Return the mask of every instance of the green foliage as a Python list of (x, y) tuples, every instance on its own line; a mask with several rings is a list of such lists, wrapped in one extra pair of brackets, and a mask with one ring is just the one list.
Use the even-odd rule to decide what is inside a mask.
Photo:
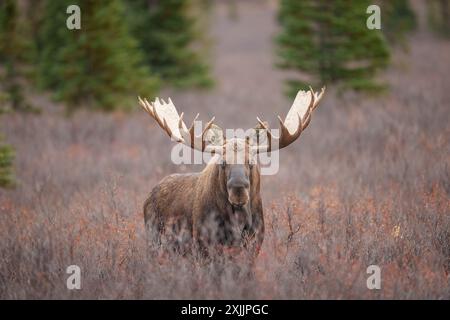
[(13, 161), (14, 157), (14, 152), (12, 148), (8, 145), (4, 144), (0, 142), (0, 187), (10, 187), (14, 185), (14, 176), (12, 170)]
[(22, 85), (20, 81), (22, 76), (21, 65), (31, 57), (27, 54), (30, 52), (30, 40), (26, 36), (25, 27), (26, 25), (19, 15), (18, 5), (16, 0), (5, 0), (0, 3), (0, 62), (3, 66), (0, 70), (0, 90), (2, 97), (2, 110), (7, 103), (13, 110), (26, 110), (28, 107), (25, 102)]
[(430, 26), (432, 30), (443, 37), (450, 38), (450, 1), (446, 0), (431, 0), (427, 1), (428, 11), (428, 21)]
[[(125, 8), (121, 0), (114, 0), (103, 2), (92, 0), (65, 0), (57, 1), (47, 0), (45, 8), (45, 15), (38, 42), (39, 56), (38, 78), (41, 86), (54, 91), (57, 99), (67, 102), (71, 107), (80, 106), (89, 106), (105, 110), (110, 110), (118, 108), (127, 109), (134, 105), (137, 95), (153, 96), (158, 87), (158, 82), (155, 77), (150, 76), (150, 71), (144, 64), (137, 42), (132, 36), (125, 21)], [(69, 30), (66, 26), (66, 8), (73, 3), (81, 7), (81, 30)]]
[(14, 60), (14, 62), (23, 62), (31, 60), (30, 51), (32, 47), (32, 40), (28, 35), (28, 26), (24, 18), (20, 14), (17, 2), (16, 0), (3, 0), (0, 4), (0, 62), (5, 62), (10, 60)]
[[(373, 78), (377, 70), (386, 66), (389, 59), (389, 51), (381, 31), (367, 29), (366, 24), (367, 17), (366, 10), (370, 2), (365, 0), (338, 0), (334, 1), (320, 0), (282, 0), (280, 5), (279, 18), (282, 30), (277, 39), (280, 59), (279, 67), (296, 70), (314, 78), (315, 84), (322, 85), (337, 82), (344, 88), (350, 87), (356, 90), (371, 91), (381, 89), (384, 87), (375, 82)], [(312, 81), (289, 80), (291, 94)]]
[(405, 35), (409, 32), (413, 31), (417, 26), (417, 17), (412, 9), (408, 0), (381, 0), (382, 24), (382, 29), (387, 38), (389, 42), (394, 44), (398, 42), (403, 43)]
[(195, 23), (189, 14), (190, 6), (194, 3), (190, 0), (169, 0), (159, 1), (137, 0), (129, 0), (129, 22), (134, 35), (139, 41), (140, 47), (144, 53), (146, 62), (159, 77), (173, 85), (180, 87), (188, 87), (192, 86), (203, 87), (208, 87), (212, 85), (208, 66), (201, 62), (201, 57), (193, 50), (192, 45), (199, 36), (195, 27)]

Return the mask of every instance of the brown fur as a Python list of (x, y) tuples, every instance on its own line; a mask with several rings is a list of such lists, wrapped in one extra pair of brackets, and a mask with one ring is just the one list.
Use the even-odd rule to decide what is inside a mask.
[(182, 254), (191, 251), (193, 244), (204, 255), (208, 255), (212, 248), (217, 249), (221, 252), (230, 249), (245, 249), (255, 258), (258, 253), (264, 237), (264, 225), (262, 205), (260, 194), (260, 171), (259, 166), (255, 165), (251, 168), (247, 165), (249, 171), (250, 189), (250, 200), (244, 208), (235, 210), (228, 200), (226, 184), (227, 179), (220, 165), (213, 162), (207, 165), (201, 173), (175, 174), (165, 177), (152, 191), (144, 206), (144, 216), (151, 243), (173, 248)]

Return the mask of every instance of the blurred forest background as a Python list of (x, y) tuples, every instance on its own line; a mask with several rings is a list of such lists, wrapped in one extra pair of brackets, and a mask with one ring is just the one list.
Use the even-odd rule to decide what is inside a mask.
[[(352, 0), (110, 0), (0, 0), (0, 298), (443, 298), (450, 299), (450, 173), (449, 142), (450, 0)], [(218, 124), (225, 128), (253, 127), (258, 114), (275, 126), (276, 114), (286, 115), (293, 94), (311, 85), (316, 88), (327, 85), (326, 97), (301, 141), (281, 153), (280, 174), (262, 178), (267, 234), (253, 280), (228, 273), (218, 288), (208, 269), (189, 264), (180, 256), (167, 261), (146, 261), (142, 205), (150, 189), (168, 173), (201, 170), (201, 166), (174, 166), (170, 161), (171, 142), (151, 119), (137, 108), (137, 97), (171, 96), (177, 106), (190, 120), (198, 111), (205, 120), (215, 114)], [(70, 292), (65, 288), (66, 266), (78, 264), (87, 272), (81, 292)], [(365, 286), (365, 268), (378, 263), (383, 269), (383, 290), (369, 291)], [(67, 7), (73, 3), (81, 7), (81, 31), (66, 28)], [(371, 3), (381, 6), (381, 30), (368, 30), (366, 10)]]

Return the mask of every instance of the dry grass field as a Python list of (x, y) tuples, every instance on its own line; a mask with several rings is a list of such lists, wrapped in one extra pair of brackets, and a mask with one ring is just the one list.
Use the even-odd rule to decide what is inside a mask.
[[(296, 143), (280, 152), (280, 169), (277, 175), (262, 177), (262, 193), (266, 226), (265, 239), (251, 278), (245, 271), (237, 275), (226, 262), (218, 283), (211, 266), (201, 266), (179, 256), (156, 260), (147, 258), (142, 205), (153, 186), (167, 174), (201, 170), (201, 166), (176, 166), (170, 162), (170, 151), (173, 144), (152, 119), (143, 112), (103, 114), (81, 111), (68, 118), (59, 107), (40, 95), (30, 93), (44, 110), (41, 114), (7, 114), (0, 119), (3, 135), (16, 149), (16, 175), (19, 183), (14, 190), (0, 190), (0, 299), (46, 298), (79, 299), (247, 298), (272, 299), (450, 299), (450, 87), (449, 83), (450, 43), (420, 30), (410, 38), (408, 51), (395, 49), (391, 67), (380, 76), (390, 85), (390, 91), (383, 96), (369, 97), (355, 94), (337, 95), (333, 87), (329, 88), (308, 129)], [(248, 4), (240, 6), (237, 20), (230, 20), (225, 9), (220, 7), (214, 11), (212, 60), (217, 84), (212, 91), (162, 92), (161, 97), (170, 96), (189, 120), (199, 111), (204, 121), (215, 114), (218, 124), (225, 128), (248, 128), (255, 125), (257, 114), (276, 126), (276, 114), (284, 115), (291, 103), (283, 94), (282, 82), (286, 75), (273, 67), (274, 60), (272, 38), (276, 31), (274, 7), (267, 4)], [(78, 264), (82, 271), (82, 290), (66, 289), (66, 266)], [(380, 265), (382, 279), (381, 290), (368, 290), (366, 268), (373, 264)]]

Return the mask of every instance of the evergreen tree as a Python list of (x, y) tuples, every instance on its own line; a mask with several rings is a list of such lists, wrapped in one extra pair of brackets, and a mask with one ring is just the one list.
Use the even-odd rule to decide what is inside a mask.
[(14, 155), (13, 148), (12, 150), (11, 146), (2, 143), (0, 139), (0, 187), (8, 187), (14, 185), (14, 176), (12, 170)]
[(3, 67), (0, 73), (0, 78), (1, 82), (0, 89), (2, 91), (3, 101), (1, 109), (5, 109), (6, 105), (15, 110), (24, 110), (28, 109), (23, 94), (23, 89), (21, 83), (21, 67), (27, 57), (26, 53), (30, 51), (24, 32), (24, 22), (20, 19), (18, 5), (16, 0), (5, 0), (0, 3), (0, 63)]
[(432, 30), (441, 35), (445, 37), (450, 37), (450, 1), (446, 0), (427, 0), (428, 12), (428, 21), (430, 25)]
[(129, 19), (132, 26), (133, 33), (139, 41), (141, 48), (145, 55), (145, 59), (155, 73), (164, 80), (176, 86), (183, 87), (195, 86), (204, 87), (212, 85), (212, 81), (209, 75), (209, 69), (207, 65), (201, 62), (201, 57), (193, 50), (192, 46), (199, 36), (198, 31), (195, 27), (195, 21), (190, 17), (189, 13), (190, 9), (193, 4), (192, 0), (166, 0), (162, 1), (154, 0), (150, 1), (146, 0), (128, 0), (129, 8)]
[(415, 29), (417, 25), (417, 19), (415, 14), (412, 9), (408, 0), (382, 0), (380, 4), (382, 13), (382, 29), (387, 38), (390, 43), (403, 42), (404, 40), (404, 36), (409, 32)]
[[(63, 0), (57, 1), (47, 0), (45, 8), (45, 17), (39, 37), (40, 62), (39, 67), (39, 81), (42, 87), (54, 90), (58, 99), (66, 102), (71, 106), (88, 105), (106, 110), (110, 110), (118, 107), (125, 108), (135, 105), (136, 95), (153, 96), (157, 88), (157, 79), (151, 76), (149, 70), (144, 64), (143, 59), (136, 40), (130, 34), (125, 17), (125, 8), (121, 0), (113, 0), (105, 2), (90, 0)], [(66, 12), (66, 8), (73, 3), (81, 8), (81, 30), (69, 30), (66, 26), (66, 20), (69, 16)]]
[(323, 0), (281, 0), (279, 19), (282, 29), (281, 33), (277, 38), (280, 60), (279, 67), (293, 69), (315, 78), (308, 81), (290, 80), (290, 93), (296, 92), (300, 86), (304, 88), (307, 82), (315, 82), (320, 85), (338, 82), (344, 87), (349, 87), (358, 90), (378, 90), (383, 87), (373, 80), (376, 71), (387, 64), (389, 57), (388, 48), (381, 32), (377, 30), (369, 30), (366, 25), (367, 15), (366, 10), (370, 3), (365, 0), (337, 0), (333, 1)]

